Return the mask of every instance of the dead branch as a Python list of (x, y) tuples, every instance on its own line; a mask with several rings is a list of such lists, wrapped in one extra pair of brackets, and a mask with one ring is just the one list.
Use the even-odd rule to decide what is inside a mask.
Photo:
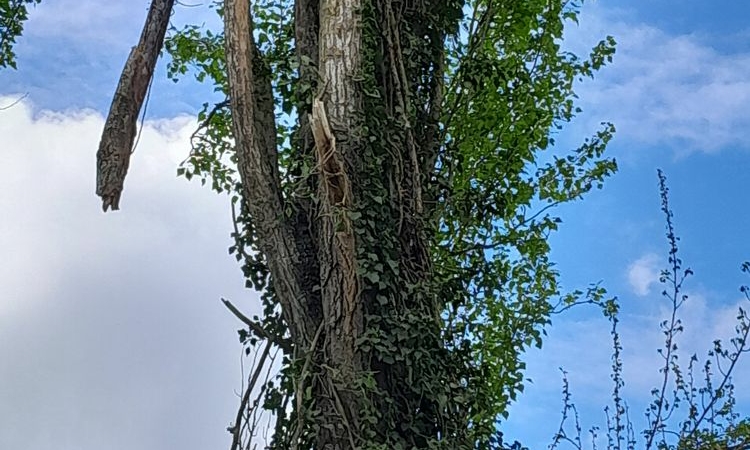
[(136, 133), (137, 119), (153, 76), (155, 65), (162, 47), (174, 0), (152, 0), (148, 15), (137, 46), (133, 47), (129, 55), (117, 86), (105, 125), (97, 154), (97, 181), (96, 194), (101, 197), (103, 210), (118, 210), (120, 198), (128, 168)]
[(258, 338), (267, 340), (276, 345), (287, 353), (291, 353), (291, 344), (289, 341), (278, 336), (274, 336), (266, 330), (259, 324), (251, 320), (235, 307), (229, 300), (222, 298), (221, 300), (224, 304), (236, 317), (250, 328), (250, 329)]

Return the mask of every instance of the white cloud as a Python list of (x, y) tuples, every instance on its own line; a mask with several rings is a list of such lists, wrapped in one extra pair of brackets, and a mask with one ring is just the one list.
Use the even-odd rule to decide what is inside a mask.
[(586, 82), (579, 90), (584, 108), (594, 120), (610, 120), (618, 127), (618, 138), (638, 143), (667, 146), (681, 153), (696, 151), (712, 152), (731, 146), (748, 148), (745, 131), (750, 125), (750, 116), (747, 112), (747, 105), (750, 101), (750, 53), (721, 53), (704, 37), (696, 35), (671, 35), (650, 25), (629, 21), (623, 11), (594, 5), (584, 9), (580, 28), (570, 32), (572, 46), (580, 53), (606, 35), (611, 34), (617, 39), (618, 45), (614, 63), (597, 75), (597, 80)]
[[(229, 245), (230, 217), (227, 199), (175, 176), (176, 164), (186, 156), (193, 120), (182, 117), (147, 124), (132, 161), (119, 212), (102, 213), (99, 200), (95, 195), (95, 155), (104, 119), (94, 111), (36, 112), (27, 101), (0, 112), (1, 155), (0, 174), (0, 359), (0, 448), (39, 450), (54, 448), (89, 450), (102, 448), (155, 450), (167, 448), (200, 449), (228, 446), (231, 439), (226, 430), (238, 403), (233, 391), (240, 383), (237, 321), (220, 305), (219, 296), (230, 297), (249, 314), (258, 313), (257, 297), (244, 289), (241, 272), (226, 250)], [(8, 105), (13, 98), (0, 98), (0, 105)]]
[(656, 254), (650, 253), (639, 258), (630, 265), (627, 270), (627, 278), (631, 288), (635, 294), (642, 297), (648, 295), (651, 291), (651, 286), (659, 282), (660, 270), (660, 259)]

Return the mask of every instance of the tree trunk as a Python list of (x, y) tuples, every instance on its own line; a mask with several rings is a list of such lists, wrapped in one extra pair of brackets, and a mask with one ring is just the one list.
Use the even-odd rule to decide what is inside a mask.
[[(271, 273), (272, 285), (297, 348), (302, 352), (319, 351), (326, 355), (325, 369), (315, 378), (316, 407), (320, 409), (320, 431), (317, 436), (316, 449), (353, 449), (359, 424), (359, 406), (353, 390), (354, 378), (364, 370), (354, 342), (362, 331), (362, 308), (359, 299), (354, 235), (348, 215), (353, 202), (350, 178), (357, 146), (355, 129), (362, 113), (359, 89), (354, 79), (360, 68), (358, 5), (350, 0), (322, 2), (319, 39), (308, 14), (316, 9), (314, 4), (300, 2), (298, 28), (302, 49), (315, 56), (314, 42), (320, 42), (323, 83), (310, 113), (304, 112), (304, 120), (309, 123), (315, 149), (314, 156), (318, 165), (318, 205), (315, 217), (307, 221), (315, 223), (314, 245), (310, 240), (304, 227), (293, 227), (285, 217), (274, 141), (262, 140), (262, 133), (275, 129), (271, 104), (261, 104), (257, 98), (257, 86), (264, 83), (253, 66), (253, 54), (256, 50), (251, 33), (249, 10), (246, 1), (226, 0), (225, 5), (225, 36), (234, 136), (245, 201), (252, 217)], [(316, 249), (314, 264), (300, 266), (300, 250), (309, 262), (311, 249)], [(315, 298), (309, 298), (315, 290), (320, 291), (322, 311), (316, 311)], [(311, 289), (309, 279), (317, 271), (317, 289)], [(302, 142), (309, 139), (303, 130)]]
[(361, 4), (359, 0), (322, 0), (320, 8), (319, 63), (321, 80), (317, 98), (313, 102), (311, 121), (316, 148), (315, 156), (319, 170), (318, 181), (318, 251), (325, 337), (324, 350), (328, 361), (323, 376), (327, 397), (319, 399), (323, 415), (329, 421), (318, 436), (316, 448), (341, 450), (355, 447), (355, 436), (359, 435), (361, 402), (356, 397), (354, 382), (364, 371), (362, 356), (354, 344), (362, 332), (363, 311), (357, 272), (355, 235), (350, 217), (354, 203), (352, 184), (356, 177), (355, 169), (360, 152), (359, 138), (363, 113), (360, 86), (354, 79), (361, 73)]

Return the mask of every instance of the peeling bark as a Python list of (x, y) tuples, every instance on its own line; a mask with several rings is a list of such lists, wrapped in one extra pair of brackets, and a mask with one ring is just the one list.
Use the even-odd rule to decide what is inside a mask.
[(131, 50), (120, 78), (107, 118), (97, 154), (97, 181), (96, 194), (101, 197), (103, 210), (118, 210), (120, 197), (122, 192), (137, 131), (137, 119), (153, 76), (155, 65), (162, 47), (174, 0), (153, 0), (138, 44)]

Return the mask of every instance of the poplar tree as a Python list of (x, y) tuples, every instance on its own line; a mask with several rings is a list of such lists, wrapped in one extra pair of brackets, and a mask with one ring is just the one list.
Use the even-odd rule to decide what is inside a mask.
[[(109, 115), (98, 154), (98, 191), (105, 209), (118, 209), (136, 131), (135, 124), (164, 41), (172, 78), (191, 73), (226, 97), (224, 101), (203, 106), (189, 159), (177, 171), (188, 178), (197, 177), (217, 191), (230, 193), (235, 214), (232, 253), (236, 254), (250, 286), (262, 292), (263, 316), (250, 319), (230, 300), (224, 302), (245, 324), (240, 340), (258, 348), (259, 360), (232, 426), (232, 448), (250, 448), (255, 414), (260, 408), (274, 416), (266, 445), (274, 449), (481, 449), (505, 447), (497, 425), (523, 386), (522, 351), (539, 344), (554, 301), (562, 297), (547, 238), (561, 223), (551, 208), (582, 197), (616, 170), (615, 161), (602, 154), (615, 129), (607, 123), (573, 150), (555, 145), (555, 133), (576, 116), (574, 85), (612, 60), (615, 40), (607, 36), (584, 58), (562, 48), (564, 27), (577, 22), (580, 2), (553, 0), (303, 0), (214, 1), (211, 5), (223, 20), (223, 31), (192, 25), (166, 33), (173, 0), (153, 0), (141, 39), (128, 58)], [(259, 379), (272, 351), (283, 355), (278, 376)]]

